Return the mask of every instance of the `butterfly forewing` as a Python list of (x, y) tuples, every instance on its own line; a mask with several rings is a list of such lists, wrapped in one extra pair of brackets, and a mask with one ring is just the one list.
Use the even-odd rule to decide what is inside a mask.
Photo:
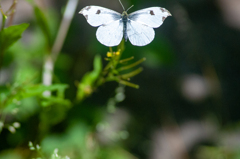
[(105, 25), (101, 25), (97, 30), (96, 36), (97, 36), (98, 41), (104, 45), (105, 45), (110, 47), (119, 45), (123, 37), (123, 24), (121, 20), (118, 20), (111, 23)]
[(144, 25), (140, 23), (134, 22), (136, 21), (129, 20), (127, 24), (127, 33), (129, 40), (133, 45), (140, 46), (144, 46), (148, 44), (154, 39), (155, 34), (154, 29), (146, 25)]
[(120, 20), (121, 18), (121, 14), (112, 10), (103, 7), (97, 6), (86, 6), (86, 7), (82, 9), (79, 13), (84, 15), (84, 16), (89, 24), (95, 27), (105, 24), (108, 24), (117, 20)]
[(150, 7), (145, 9), (139, 10), (130, 14), (129, 15), (129, 19), (139, 23), (144, 24), (150, 27), (156, 28), (161, 26), (164, 20), (169, 16), (171, 16), (170, 12), (164, 8), (158, 7)]

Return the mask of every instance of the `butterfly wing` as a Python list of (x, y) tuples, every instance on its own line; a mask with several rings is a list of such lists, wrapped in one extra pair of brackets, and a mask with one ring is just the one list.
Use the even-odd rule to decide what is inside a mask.
[(139, 10), (130, 14), (128, 18), (133, 21), (146, 25), (150, 27), (155, 28), (160, 27), (165, 19), (169, 16), (171, 16), (170, 12), (167, 9), (159, 7), (150, 7), (145, 9)]
[(79, 13), (84, 15), (86, 19), (89, 24), (95, 27), (100, 26), (97, 30), (96, 34), (98, 41), (104, 45), (109, 46), (109, 47), (118, 45), (121, 41), (123, 36), (123, 25), (121, 19), (121, 14), (112, 10), (103, 7), (97, 6), (86, 6), (86, 7), (82, 9)]
[(154, 39), (155, 34), (154, 29), (146, 25), (141, 24), (132, 20), (128, 20), (127, 25), (127, 35), (129, 39), (129, 40), (133, 45), (138, 46), (144, 46), (148, 44)]
[(144, 46), (148, 44), (154, 39), (155, 33), (153, 29), (154, 28), (160, 27), (165, 19), (169, 16), (171, 16), (170, 12), (164, 8), (158, 7), (151, 7), (149, 8), (143, 9), (132, 13), (128, 15), (127, 31), (127, 35), (129, 39), (129, 40), (133, 45), (140, 46)]
[(118, 21), (115, 21), (105, 25), (104, 24), (100, 26), (97, 30), (96, 34), (98, 41), (104, 45), (108, 46), (109, 47), (115, 46), (119, 45), (123, 37), (123, 22), (120, 20), (116, 20)]
[(121, 18), (121, 14), (112, 10), (103, 7), (97, 6), (86, 6), (78, 13), (83, 14), (87, 21), (90, 25), (96, 27), (104, 24), (108, 24), (117, 20), (120, 20)]

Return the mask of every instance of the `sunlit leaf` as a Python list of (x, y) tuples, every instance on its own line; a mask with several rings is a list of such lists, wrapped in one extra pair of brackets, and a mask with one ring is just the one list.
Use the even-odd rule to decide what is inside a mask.
[(18, 40), (21, 38), (22, 33), (26, 30), (29, 25), (29, 24), (24, 23), (19, 25), (14, 25), (7, 28), (5, 28), (1, 31), (0, 32), (0, 53), (4, 52), (6, 50), (13, 44)]
[(45, 106), (55, 105), (53, 104), (58, 104), (68, 106), (72, 105), (70, 104), (72, 103), (68, 100), (62, 98), (58, 98), (53, 96), (49, 97), (43, 99), (46, 99), (41, 102), (41, 105), (47, 107)]

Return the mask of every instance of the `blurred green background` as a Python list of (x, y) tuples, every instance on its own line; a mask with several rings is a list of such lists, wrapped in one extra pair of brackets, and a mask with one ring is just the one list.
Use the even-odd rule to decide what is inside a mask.
[[(105, 7), (122, 13), (123, 10), (118, 0), (0, 0), (1, 10), (0, 27), (0, 98), (0, 159), (23, 159), (27, 158), (58, 159), (136, 159), (236, 159), (240, 159), (240, 83), (240, 63), (240, 0), (121, 0), (126, 9), (134, 4), (129, 13), (141, 9), (154, 6), (159, 6), (165, 8), (171, 12), (172, 16), (167, 18), (160, 28), (155, 29), (155, 38), (149, 45), (142, 47), (133, 46), (129, 41), (113, 48), (112, 57), (107, 57), (108, 48), (97, 41), (96, 36), (96, 28), (89, 25), (84, 17), (77, 13), (86, 6), (93, 5)], [(67, 11), (74, 14), (68, 18), (63, 16)], [(125, 66), (130, 66), (124, 72), (118, 71)], [(135, 58), (124, 62), (120, 61), (131, 57)], [(114, 55), (120, 49), (120, 56)], [(130, 64), (137, 64), (133, 68)]]

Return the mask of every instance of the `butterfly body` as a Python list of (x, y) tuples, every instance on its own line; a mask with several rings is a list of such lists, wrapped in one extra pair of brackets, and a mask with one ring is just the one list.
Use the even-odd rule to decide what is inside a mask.
[(128, 21), (129, 21), (127, 12), (125, 10), (122, 14), (121, 18), (123, 18), (119, 21), (122, 21), (123, 25), (123, 36), (125, 40), (126, 42), (128, 37), (127, 34), (127, 25)]
[(155, 33), (153, 29), (158, 27), (162, 25), (163, 21), (169, 16), (171, 16), (170, 12), (164, 8), (158, 7), (152, 7), (133, 12), (133, 13), (129, 14), (125, 11), (121, 14), (112, 10), (103, 7), (97, 6), (88, 6), (83, 8), (79, 13), (84, 15), (86, 19), (89, 24), (95, 27), (99, 27), (96, 32), (96, 36), (99, 42), (105, 45), (110, 47), (119, 45), (123, 37), (127, 42), (127, 38), (134, 46), (144, 46), (150, 43), (154, 39)]

